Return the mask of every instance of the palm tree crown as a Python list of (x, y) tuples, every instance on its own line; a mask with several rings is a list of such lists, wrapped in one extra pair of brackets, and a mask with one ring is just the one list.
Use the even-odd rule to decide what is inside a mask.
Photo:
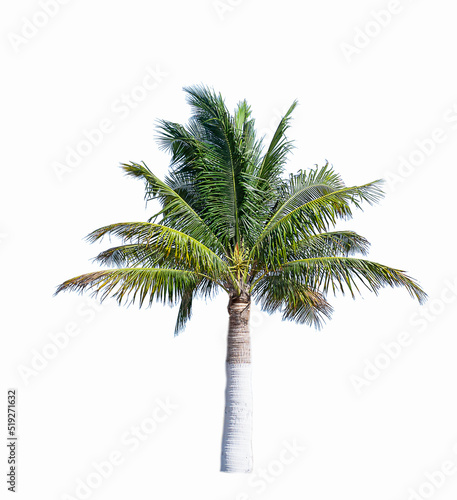
[(331, 230), (339, 219), (349, 219), (362, 202), (373, 204), (382, 197), (381, 180), (358, 186), (347, 186), (329, 164), (285, 176), (285, 165), (288, 154), (293, 146), (286, 134), (296, 102), (289, 109), (280, 122), (269, 144), (265, 146), (257, 136), (250, 108), (245, 101), (239, 102), (232, 116), (221, 95), (204, 86), (184, 88), (193, 113), (185, 126), (161, 119), (158, 126), (159, 146), (171, 154), (170, 172), (164, 180), (160, 180), (144, 164), (132, 163), (121, 165), (126, 173), (145, 182), (147, 200), (158, 200), (162, 208), (146, 222), (117, 223), (97, 229), (88, 236), (90, 243), (112, 235), (120, 238), (123, 244), (104, 251), (95, 258), (97, 262), (115, 268), (85, 274), (66, 281), (59, 286), (56, 293), (63, 290), (90, 291), (102, 299), (111, 296), (122, 302), (138, 302), (140, 306), (158, 300), (172, 305), (180, 303), (175, 334), (180, 332), (191, 315), (193, 297), (213, 295), (220, 287), (229, 294), (230, 300), (253, 300), (269, 313), (280, 311), (285, 319), (320, 327), (324, 319), (330, 317), (332, 309), (327, 299), (328, 292), (349, 292), (353, 297), (361, 285), (376, 293), (384, 286), (401, 286), (422, 303), (426, 295), (416, 282), (402, 271), (357, 257), (367, 254), (369, 243), (365, 238), (352, 231)]

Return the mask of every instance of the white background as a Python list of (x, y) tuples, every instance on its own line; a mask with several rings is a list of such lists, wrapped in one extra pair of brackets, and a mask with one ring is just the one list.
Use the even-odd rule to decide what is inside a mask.
[[(313, 2), (238, 0), (91, 2), (85, 0), (59, 4), (25, 1), (2, 4), (2, 140), (0, 251), (1, 263), (1, 370), (1, 497), (6, 491), (6, 399), (8, 387), (18, 388), (19, 444), (17, 499), (54, 499), (83, 498), (102, 500), (195, 498), (237, 500), (279, 498), (375, 500), (423, 498), (451, 499), (457, 494), (456, 332), (455, 193), (457, 92), (455, 11), (453, 2), (332, 0)], [(82, 238), (95, 228), (113, 222), (146, 220), (154, 208), (144, 206), (142, 183), (123, 176), (119, 162), (143, 161), (162, 178), (166, 173), (169, 159), (154, 143), (154, 122), (158, 117), (185, 123), (189, 115), (182, 86), (205, 83), (223, 94), (230, 109), (243, 97), (251, 104), (260, 131), (268, 136), (294, 98), (299, 100), (290, 134), (297, 143), (288, 167), (291, 172), (328, 160), (350, 185), (387, 177), (386, 199), (341, 226), (358, 231), (372, 243), (370, 259), (405, 270), (418, 279), (431, 298), (422, 308), (403, 290), (383, 290), (378, 297), (365, 292), (362, 298), (336, 297), (334, 318), (319, 332), (253, 311), (252, 320), (254, 376), (254, 472), (251, 476), (219, 473), (225, 378), (226, 297), (221, 294), (212, 303), (197, 302), (192, 320), (180, 338), (172, 337), (176, 310), (157, 304), (150, 309), (124, 308), (68, 293), (53, 297), (56, 286), (67, 278), (98, 268), (89, 260), (110, 244), (90, 245)], [(162, 419), (136, 450), (124, 441), (134, 425), (152, 426), (153, 412)], [(101, 143), (84, 150), (84, 133), (97, 128), (102, 120), (112, 120), (110, 132), (103, 133)], [(101, 464), (117, 449), (122, 462), (102, 478), (94, 473), (94, 463)], [(55, 165), (64, 164), (70, 148), (86, 151), (79, 164), (63, 173)], [(395, 357), (384, 354), (382, 343), (391, 344), (400, 336), (410, 341)], [(140, 88), (149, 68), (159, 72), (157, 87), (146, 92)], [(174, 406), (169, 415), (156, 412), (157, 398)], [(134, 107), (119, 107), (124, 95), (133, 99)], [(98, 487), (76, 490), (87, 479)], [(51, 336), (68, 345), (53, 349)], [(354, 381), (371, 376), (358, 391)], [(287, 444), (301, 448), (294, 455), (287, 451)], [(447, 475), (435, 472), (447, 461)], [(401, 156), (414, 162), (400, 168)], [(419, 153), (424, 140), (430, 151)]]

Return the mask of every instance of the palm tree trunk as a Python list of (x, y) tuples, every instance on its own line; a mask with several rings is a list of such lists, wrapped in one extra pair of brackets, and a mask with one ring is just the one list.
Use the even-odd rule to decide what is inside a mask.
[(252, 396), (250, 338), (249, 329), (250, 299), (231, 299), (228, 307), (229, 317), (228, 339), (226, 365), (226, 374), (227, 378), (225, 396), (225, 410), (221, 460), (221, 472), (239, 472), (244, 473), (252, 471)]

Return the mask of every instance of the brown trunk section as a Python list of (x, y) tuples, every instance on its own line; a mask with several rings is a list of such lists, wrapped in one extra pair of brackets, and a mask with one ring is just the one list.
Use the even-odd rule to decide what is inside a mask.
[(232, 364), (251, 363), (250, 335), (249, 330), (250, 304), (250, 299), (245, 299), (238, 297), (230, 300), (228, 307), (229, 317), (228, 339), (227, 350), (227, 355), (226, 362)]

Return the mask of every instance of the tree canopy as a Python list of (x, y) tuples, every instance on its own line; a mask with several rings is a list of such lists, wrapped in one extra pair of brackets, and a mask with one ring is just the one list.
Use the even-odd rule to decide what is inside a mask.
[(364, 259), (369, 247), (368, 240), (354, 232), (334, 230), (338, 220), (351, 218), (354, 210), (361, 208), (362, 203), (375, 204), (383, 195), (380, 179), (357, 187), (347, 186), (329, 163), (286, 175), (286, 162), (294, 143), (287, 138), (292, 113), (297, 103), (293, 103), (283, 117), (268, 145), (257, 135), (250, 107), (246, 101), (240, 101), (231, 115), (221, 95), (204, 85), (184, 88), (192, 113), (186, 125), (163, 120), (158, 121), (158, 144), (172, 156), (168, 175), (162, 181), (143, 163), (121, 164), (126, 174), (145, 182), (145, 200), (159, 200), (160, 210), (146, 222), (117, 223), (97, 229), (87, 236), (88, 241), (95, 242), (106, 236), (117, 236), (123, 244), (101, 252), (94, 260), (111, 268), (82, 275), (66, 281), (59, 286), (56, 293), (64, 290), (89, 291), (102, 299), (111, 296), (120, 302), (150, 305), (155, 299), (171, 305), (180, 303), (175, 334), (182, 330), (192, 313), (192, 299), (212, 295), (222, 288), (234, 299), (254, 300), (268, 313), (279, 311), (285, 319), (320, 327), (324, 319), (330, 317), (332, 308), (328, 301), (329, 292), (355, 295), (365, 288), (377, 294), (383, 286), (403, 287), (421, 303), (427, 296), (419, 285), (403, 271)]

